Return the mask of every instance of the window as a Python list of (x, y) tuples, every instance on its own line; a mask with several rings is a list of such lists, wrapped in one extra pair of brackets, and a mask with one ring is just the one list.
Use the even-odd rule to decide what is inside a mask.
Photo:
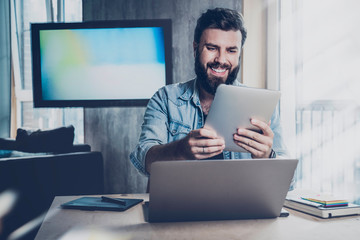
[(336, 0), (310, 0), (296, 1), (280, 0), (280, 87), (282, 92), (281, 113), (284, 127), (291, 152), (300, 160), (296, 173), (297, 187), (327, 192), (331, 192), (345, 196), (351, 201), (360, 203), (360, 149), (357, 142), (360, 137), (360, 96), (358, 92), (360, 88), (358, 65), (360, 67), (360, 31), (357, 25), (360, 20), (358, 12), (360, 2), (355, 0), (346, 0), (340, 2)]
[(72, 124), (75, 128), (75, 143), (80, 143), (84, 142), (83, 112), (83, 108), (33, 108), (32, 99), (32, 79), (31, 60), (30, 23), (41, 22), (75, 22), (82, 21), (82, 0), (51, 0), (47, 1), (29, 0), (11, 0), (11, 15), (12, 22), (11, 26), (12, 36), (12, 50), (15, 87), (17, 128), (22, 127), (37, 129), (49, 129)]

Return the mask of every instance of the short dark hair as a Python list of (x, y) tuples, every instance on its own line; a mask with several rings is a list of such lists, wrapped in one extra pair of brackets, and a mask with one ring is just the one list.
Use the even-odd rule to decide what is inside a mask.
[(220, 29), (225, 31), (234, 30), (240, 30), (242, 37), (241, 46), (244, 45), (247, 34), (247, 32), (244, 26), (244, 21), (242, 15), (238, 12), (234, 10), (223, 8), (216, 8), (214, 9), (210, 9), (203, 13), (197, 21), (197, 23), (194, 34), (194, 42), (199, 43), (202, 34), (204, 30), (209, 28), (216, 29)]

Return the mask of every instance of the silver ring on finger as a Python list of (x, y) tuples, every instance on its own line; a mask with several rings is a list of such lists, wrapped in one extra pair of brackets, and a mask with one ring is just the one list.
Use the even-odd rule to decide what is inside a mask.
[(205, 153), (205, 147), (203, 147), (203, 153)]

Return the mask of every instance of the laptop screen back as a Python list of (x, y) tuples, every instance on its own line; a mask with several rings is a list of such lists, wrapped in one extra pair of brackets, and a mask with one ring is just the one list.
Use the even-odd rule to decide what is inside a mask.
[(188, 161), (174, 161), (156, 162), (151, 165), (150, 188), (149, 217), (149, 222), (174, 221), (222, 220), (227, 219), (260, 218), (271, 218), (279, 216), (295, 170), (298, 160), (268, 159), (264, 159), (258, 160), (253, 159), (249, 160), (210, 160)]

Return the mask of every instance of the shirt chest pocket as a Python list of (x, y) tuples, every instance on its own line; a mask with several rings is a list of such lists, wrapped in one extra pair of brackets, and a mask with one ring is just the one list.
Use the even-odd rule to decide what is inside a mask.
[(170, 121), (168, 128), (169, 133), (168, 136), (169, 137), (168, 141), (171, 142), (183, 138), (191, 131), (191, 127), (187, 125), (180, 122), (174, 121)]

